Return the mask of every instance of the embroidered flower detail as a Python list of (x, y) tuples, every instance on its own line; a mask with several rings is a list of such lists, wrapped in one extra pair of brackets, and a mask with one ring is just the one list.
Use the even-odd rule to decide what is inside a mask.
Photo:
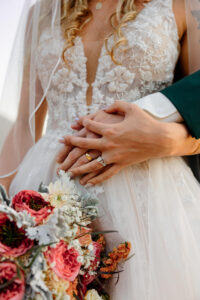
[(111, 66), (113, 63), (111, 59), (110, 55), (106, 54), (107, 55), (102, 56), (99, 61), (100, 65), (102, 69), (107, 70), (111, 68)]
[(52, 82), (58, 91), (58, 92), (63, 93), (72, 93), (74, 89), (74, 84), (80, 84), (77, 74), (76, 74), (71, 70), (67, 68), (64, 67), (57, 71), (53, 77)]
[(124, 92), (128, 87), (130, 85), (133, 83), (135, 76), (135, 74), (130, 72), (128, 69), (122, 66), (118, 66), (106, 74), (106, 79), (104, 80), (109, 83), (108, 88), (110, 92), (118, 92), (116, 93)]

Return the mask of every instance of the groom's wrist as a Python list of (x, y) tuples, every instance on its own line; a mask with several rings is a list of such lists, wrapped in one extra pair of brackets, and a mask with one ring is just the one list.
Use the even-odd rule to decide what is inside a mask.
[(161, 132), (162, 136), (161, 143), (161, 153), (162, 157), (167, 157), (184, 156), (198, 154), (200, 153), (200, 140), (198, 140), (194, 138), (190, 135), (189, 131), (185, 125), (184, 124), (170, 123), (163, 123), (161, 127)]

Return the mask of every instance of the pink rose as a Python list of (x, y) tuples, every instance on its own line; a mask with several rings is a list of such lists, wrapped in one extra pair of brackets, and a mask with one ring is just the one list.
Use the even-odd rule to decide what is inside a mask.
[(9, 281), (12, 280), (14, 281), (6, 287), (2, 289), (0, 289), (0, 300), (22, 300), (24, 295), (25, 289), (25, 281), (24, 274), (22, 270), (18, 271), (20, 272), (20, 276), (18, 278), (17, 271), (17, 267), (15, 263), (10, 261), (2, 261), (4, 262), (0, 262), (0, 285), (4, 284)]
[[(99, 261), (100, 263), (101, 250), (102, 250), (101, 246), (98, 242), (94, 242), (92, 243), (93, 247), (93, 256), (95, 257), (94, 261), (91, 264), (88, 271), (92, 271), (96, 271), (98, 267)], [(82, 276), (82, 280), (83, 285), (88, 285), (94, 280), (96, 276), (94, 275), (90, 275), (89, 272), (87, 272)]]
[(28, 239), (25, 233), (24, 229), (20, 228), (17, 227), (16, 222), (12, 221), (11, 222), (5, 213), (0, 213), (0, 256), (17, 257), (22, 255), (26, 253), (29, 249), (33, 247), (34, 241)]
[(74, 281), (78, 274), (80, 270), (81, 265), (82, 264), (77, 261), (79, 254), (77, 250), (73, 248), (68, 249), (68, 244), (62, 240), (57, 244), (58, 245), (54, 248), (48, 247), (48, 250), (45, 252), (45, 256), (49, 264), (53, 270), (56, 274), (56, 275), (65, 280), (72, 281), (70, 282)]
[(12, 203), (12, 207), (17, 211), (21, 211), (26, 210), (31, 216), (35, 217), (35, 220), (37, 224), (42, 223), (43, 219), (44, 220), (52, 213), (53, 207), (47, 202), (44, 199), (40, 194), (34, 191), (25, 190), (20, 192), (13, 198)]

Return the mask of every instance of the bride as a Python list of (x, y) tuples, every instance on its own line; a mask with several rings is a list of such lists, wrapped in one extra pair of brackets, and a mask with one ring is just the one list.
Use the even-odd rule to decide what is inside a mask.
[[(72, 148), (69, 143), (73, 139), (66, 138), (68, 144), (63, 149), (58, 140), (64, 136), (73, 134), (71, 126), (80, 115), (94, 114), (119, 100), (127, 102), (126, 110), (129, 114), (129, 121), (123, 124), (131, 127), (131, 121), (134, 103), (137, 99), (160, 90), (172, 83), (178, 60), (183, 74), (188, 73), (185, 6), (183, 0), (153, 0), (149, 1), (137, 0), (102, 0), (98, 1), (76, 0), (65, 1), (53, 0), (40, 0), (23, 16), (22, 25), (27, 24), (25, 32), (21, 30), (15, 43), (10, 72), (18, 70), (21, 77), (8, 77), (16, 80), (12, 86), (18, 101), (16, 120), (4, 144), (0, 157), (1, 181), (12, 195), (23, 189), (37, 189), (41, 182), (47, 184), (56, 177), (58, 167), (67, 170), (73, 165), (72, 157), (64, 158)], [(91, 187), (99, 194), (101, 215), (99, 226), (105, 229), (115, 229), (119, 233), (107, 240), (111, 247), (117, 241), (126, 240), (131, 241), (135, 257), (128, 261), (117, 285), (112, 288), (111, 298), (117, 300), (127, 299), (144, 300), (198, 300), (200, 296), (200, 187), (185, 161), (179, 157), (159, 158), (165, 156), (161, 151), (162, 147), (171, 147), (166, 143), (160, 144), (162, 129), (168, 126), (155, 120), (139, 109), (135, 115), (138, 126), (148, 126), (155, 149), (149, 148), (150, 154), (143, 155), (143, 146), (138, 161), (134, 160), (134, 155), (131, 151), (127, 152), (128, 161), (118, 173), (103, 183), (101, 187)], [(76, 158), (82, 157), (94, 160), (95, 164), (101, 166), (104, 162), (99, 151), (89, 150), (86, 157), (83, 141), (79, 148), (74, 148)], [(124, 114), (113, 115), (101, 111), (107, 123), (122, 123)], [(176, 156), (191, 153), (197, 141), (191, 140), (187, 151), (180, 148)], [(172, 124), (173, 131), (181, 129), (182, 135), (188, 135), (183, 124)], [(78, 135), (94, 138), (95, 135), (83, 128)], [(87, 175), (79, 180), (83, 186), (88, 180)], [(18, 61), (18, 68), (14, 68), (18, 53), (22, 59)], [(45, 132), (43, 136), (46, 113), (47, 119)], [(80, 124), (72, 127), (79, 130)]]

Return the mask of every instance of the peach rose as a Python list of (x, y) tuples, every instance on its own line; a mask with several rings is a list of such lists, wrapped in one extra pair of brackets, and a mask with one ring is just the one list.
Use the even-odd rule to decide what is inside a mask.
[(25, 289), (25, 281), (24, 274), (22, 270), (20, 270), (20, 279), (17, 275), (17, 267), (15, 263), (10, 261), (2, 261), (4, 262), (0, 262), (0, 285), (4, 284), (9, 281), (14, 280), (8, 286), (2, 289), (0, 289), (0, 300), (22, 300), (24, 295)]
[(10, 221), (6, 214), (4, 213), (0, 213), (0, 255), (4, 256), (17, 257), (22, 255), (26, 253), (29, 249), (33, 247), (34, 241), (30, 240), (25, 234), (25, 233), (24, 229), (20, 228), (19, 229), (14, 221)]
[(49, 246), (47, 251), (45, 252), (45, 256), (47, 260), (49, 265), (53, 270), (56, 274), (59, 277), (66, 280), (73, 282), (75, 279), (79, 273), (81, 265), (82, 264), (77, 261), (79, 254), (77, 250), (73, 248), (68, 249), (68, 244), (62, 240), (55, 246), (57, 247), (53, 248)]
[(42, 221), (46, 219), (52, 212), (53, 208), (49, 203), (45, 201), (43, 197), (38, 192), (27, 190), (25, 190), (20, 192), (13, 198), (12, 203), (12, 207), (17, 211), (21, 211), (26, 210), (31, 216), (35, 217), (35, 220), (37, 224), (42, 223)]

